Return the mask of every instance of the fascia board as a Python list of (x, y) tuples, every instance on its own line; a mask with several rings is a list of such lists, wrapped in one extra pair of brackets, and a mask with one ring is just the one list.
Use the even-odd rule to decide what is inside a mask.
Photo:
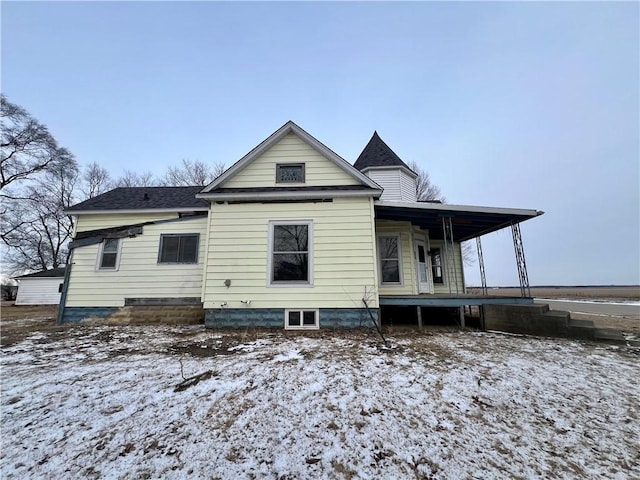
[(480, 206), (461, 205), (449, 204), (425, 204), (421, 202), (399, 202), (381, 201), (379, 200), (374, 202), (374, 206), (404, 208), (422, 210), (460, 212), (496, 214), (515, 215), (522, 216), (535, 217), (543, 214), (544, 212), (538, 210)]
[(382, 192), (379, 190), (374, 191), (368, 190), (364, 191), (360, 190), (352, 191), (316, 191), (294, 192), (242, 193), (223, 193), (219, 194), (215, 193), (201, 193), (196, 195), (197, 198), (203, 198), (213, 202), (218, 201), (249, 200), (269, 200), (292, 199), (306, 199), (327, 198), (350, 197), (364, 197), (379, 196)]
[(151, 213), (177, 213), (200, 212), (208, 212), (209, 208), (207, 207), (202, 207), (190, 208), (185, 207), (181, 208), (171, 208), (149, 209), (131, 209), (109, 210), (65, 210), (63, 214), (74, 216), (85, 214), (128, 214)]

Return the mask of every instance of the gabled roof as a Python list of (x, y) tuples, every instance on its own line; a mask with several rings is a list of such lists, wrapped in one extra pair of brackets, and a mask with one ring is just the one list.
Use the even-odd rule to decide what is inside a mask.
[(355, 168), (361, 171), (377, 167), (402, 167), (415, 174), (381, 138), (374, 130), (374, 134), (359, 156), (354, 165)]
[(14, 278), (18, 279), (31, 278), (45, 278), (64, 277), (65, 273), (66, 267), (60, 267), (52, 269), (29, 274), (22, 275)]
[(291, 133), (295, 135), (330, 161), (350, 175), (364, 186), (381, 192), (381, 187), (372, 180), (353, 167), (352, 165), (293, 122), (289, 121), (281, 127), (247, 154), (239, 160), (200, 192), (200, 195), (212, 193), (224, 185), (224, 183), (233, 177), (287, 135)]
[(87, 213), (92, 212), (97, 213), (147, 210), (170, 211), (207, 211), (210, 205), (204, 200), (196, 198), (195, 195), (201, 190), (202, 186), (188, 186), (186, 187), (120, 187), (70, 207), (64, 211), (68, 213)]

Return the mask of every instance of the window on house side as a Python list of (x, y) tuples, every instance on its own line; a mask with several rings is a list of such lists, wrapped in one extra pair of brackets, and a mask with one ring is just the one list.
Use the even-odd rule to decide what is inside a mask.
[(188, 264), (193, 263), (197, 263), (199, 238), (199, 234), (168, 234), (161, 235), (158, 262), (162, 264), (181, 263)]
[(117, 268), (118, 258), (120, 246), (120, 239), (104, 239), (101, 248), (99, 266), (97, 267), (101, 270), (116, 270)]
[(318, 314), (318, 310), (304, 310), (285, 310), (285, 328), (290, 329), (319, 329)]
[(305, 168), (304, 163), (298, 163), (294, 164), (293, 163), (289, 164), (276, 164), (276, 183), (305, 183)]
[(292, 224), (276, 223), (272, 224), (271, 253), (271, 260), (270, 283), (275, 284), (311, 284), (311, 255), (310, 244), (311, 222), (290, 223)]
[(432, 248), (430, 254), (432, 271), (433, 281), (434, 283), (443, 284), (443, 278), (442, 257), (440, 248)]
[(399, 235), (386, 235), (378, 237), (378, 246), (381, 268), (381, 276), (383, 284), (401, 284), (400, 262)]

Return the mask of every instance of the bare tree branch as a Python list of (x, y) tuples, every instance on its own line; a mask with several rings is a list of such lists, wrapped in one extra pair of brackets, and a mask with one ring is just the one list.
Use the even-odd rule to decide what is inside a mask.
[(204, 186), (210, 183), (224, 171), (224, 164), (218, 162), (211, 166), (201, 161), (193, 161), (183, 158), (181, 166), (170, 166), (164, 176), (160, 181), (161, 184), (167, 186)]
[(439, 187), (432, 182), (428, 173), (428, 172), (418, 165), (417, 162), (414, 161), (409, 163), (409, 167), (416, 173), (418, 174), (418, 178), (416, 180), (416, 190), (418, 201), (439, 201), (443, 203), (446, 203), (446, 198), (442, 193)]
[(112, 188), (112, 182), (109, 172), (95, 162), (94, 162), (84, 167), (84, 172), (81, 179), (82, 183), (79, 189), (82, 195), (83, 199), (89, 199), (104, 193)]
[(0, 146), (0, 190), (13, 183), (31, 179), (38, 173), (47, 169), (55, 163), (59, 157), (57, 153), (58, 147), (56, 142), (46, 127), (35, 119), (23, 108), (10, 102), (5, 95), (0, 95), (0, 121), (1, 125)]
[(145, 172), (139, 173), (124, 169), (123, 173), (115, 182), (115, 187), (143, 187), (154, 186), (158, 185), (158, 181), (154, 177), (153, 172)]

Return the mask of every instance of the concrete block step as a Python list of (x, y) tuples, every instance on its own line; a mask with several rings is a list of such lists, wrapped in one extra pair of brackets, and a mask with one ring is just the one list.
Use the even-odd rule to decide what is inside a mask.
[(571, 326), (570, 324), (568, 331), (568, 337), (582, 340), (596, 340), (595, 333), (595, 329), (591, 326)]
[(626, 340), (622, 333), (618, 330), (607, 328), (594, 328), (594, 336), (597, 341), (610, 342), (608, 343), (626, 344)]
[(550, 317), (558, 319), (563, 319), (567, 321), (567, 322), (570, 321), (570, 313), (566, 311), (552, 310), (550, 310), (544, 313), (545, 318), (546, 317)]
[(594, 322), (590, 320), (586, 320), (576, 319), (570, 318), (568, 323), (569, 327), (586, 327), (595, 328), (594, 326)]

